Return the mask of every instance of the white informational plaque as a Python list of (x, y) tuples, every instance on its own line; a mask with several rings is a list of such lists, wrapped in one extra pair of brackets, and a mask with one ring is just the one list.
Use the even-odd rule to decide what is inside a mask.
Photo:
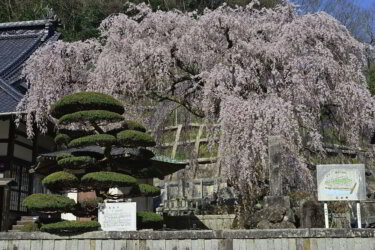
[(366, 193), (365, 166), (362, 164), (331, 164), (327, 165), (317, 165), (317, 177), (318, 199), (320, 201), (357, 201), (366, 200)]
[(136, 231), (136, 202), (120, 202), (118, 203), (100, 203), (99, 205), (98, 218), (98, 222), (100, 223), (102, 231)]

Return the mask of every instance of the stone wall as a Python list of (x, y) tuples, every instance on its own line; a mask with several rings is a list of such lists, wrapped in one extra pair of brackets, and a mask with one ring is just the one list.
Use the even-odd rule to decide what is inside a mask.
[(88, 249), (93, 250), (118, 250), (122, 249), (131, 250), (212, 250), (216, 249), (225, 250), (255, 249), (268, 250), (284, 249), (293, 250), (324, 250), (326, 249), (375, 250), (375, 231), (371, 229), (290, 229), (288, 230), (240, 230), (198, 231), (149, 231), (127, 232), (93, 232), (71, 237), (63, 237), (42, 233), (0, 233), (0, 250), (11, 250), (15, 249), (20, 250), (63, 250), (67, 249), (74, 250)]
[(222, 230), (231, 229), (235, 216), (234, 214), (229, 214), (225, 215), (198, 215), (176, 216), (165, 216), (166, 227), (172, 229), (186, 230), (187, 229), (203, 229), (218, 230)]

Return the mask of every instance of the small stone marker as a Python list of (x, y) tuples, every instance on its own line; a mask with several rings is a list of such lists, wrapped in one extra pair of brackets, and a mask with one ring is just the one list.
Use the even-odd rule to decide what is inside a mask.
[(101, 225), (101, 229), (104, 231), (136, 231), (136, 202), (119, 202), (117, 203), (100, 203), (99, 205), (98, 220)]
[(282, 154), (284, 150), (283, 151), (283, 146), (284, 142), (280, 136), (270, 136), (268, 139), (269, 162), (269, 174), (270, 192), (270, 196), (282, 196), (282, 184), (281, 161)]

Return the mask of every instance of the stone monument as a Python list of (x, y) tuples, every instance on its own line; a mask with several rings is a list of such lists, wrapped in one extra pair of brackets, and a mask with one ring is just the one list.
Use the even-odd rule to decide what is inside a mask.
[(282, 138), (278, 136), (270, 136), (268, 141), (269, 159), (269, 174), (270, 196), (266, 196), (264, 200), (264, 207), (255, 213), (252, 219), (252, 225), (260, 229), (292, 228), (295, 228), (295, 224), (294, 215), (290, 205), (290, 200), (288, 196), (283, 196), (282, 187), (282, 173), (283, 167), (281, 162), (282, 154), (288, 153), (287, 151)]

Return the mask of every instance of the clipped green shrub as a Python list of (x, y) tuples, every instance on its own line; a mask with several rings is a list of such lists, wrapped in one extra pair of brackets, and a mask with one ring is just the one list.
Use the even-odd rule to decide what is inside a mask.
[(137, 214), (137, 228), (140, 229), (158, 229), (162, 228), (163, 220), (162, 216), (152, 212), (148, 211), (138, 211)]
[(135, 147), (139, 146), (146, 147), (152, 147), (156, 145), (156, 144), (152, 136), (146, 133), (134, 130), (125, 130), (118, 133), (117, 136), (118, 141), (123, 145), (129, 147)]
[(121, 126), (110, 130), (106, 133), (111, 134), (113, 134), (114, 135), (121, 131), (126, 130), (134, 130), (142, 132), (146, 132), (146, 128), (140, 123), (135, 121), (128, 120), (121, 122)]
[(23, 204), (27, 208), (32, 211), (41, 212), (67, 212), (71, 210), (75, 207), (76, 204), (74, 200), (64, 196), (59, 195), (47, 194), (32, 194), (24, 199)]
[(137, 184), (131, 191), (131, 195), (133, 196), (137, 196), (152, 197), (160, 195), (160, 188), (152, 185), (146, 184)]
[(132, 186), (136, 184), (136, 180), (134, 177), (124, 174), (113, 172), (106, 172), (102, 171), (104, 172), (97, 172), (89, 173), (85, 175), (81, 178), (81, 182), (83, 185), (87, 185), (93, 187), (96, 189), (106, 190), (110, 188), (117, 187), (125, 187)]
[[(62, 171), (58, 171), (60, 172), (55, 172), (45, 177), (42, 181), (42, 183), (45, 187), (54, 192), (59, 192), (71, 189), (77, 186), (78, 182), (79, 182), (78, 178), (74, 175), (68, 172)], [(71, 158), (67, 158), (65, 159), (69, 159)]]
[(87, 122), (91, 122), (100, 123), (104, 121), (107, 122), (116, 122), (120, 121), (124, 119), (121, 115), (114, 112), (107, 111), (103, 110), (90, 110), (86, 111), (80, 111), (62, 116), (59, 120), (59, 124), (64, 125), (71, 124), (69, 123)]
[(41, 231), (58, 234), (72, 233), (76, 233), (92, 231), (97, 231), (100, 226), (99, 222), (93, 221), (63, 221), (59, 222), (47, 224), (46, 224), (41, 227)]
[(58, 145), (68, 145), (68, 144), (71, 140), (71, 138), (66, 134), (57, 134), (54, 139), (55, 143)]
[(58, 165), (64, 168), (71, 169), (75, 169), (94, 164), (96, 161), (96, 159), (89, 156), (73, 156), (75, 157), (65, 158), (57, 161)]
[(119, 101), (112, 97), (101, 93), (91, 92), (80, 92), (82, 93), (77, 93), (65, 96), (58, 101), (53, 105), (51, 107), (50, 112), (52, 116), (58, 119), (66, 114), (73, 113), (78, 111), (87, 110), (105, 110), (114, 112), (120, 114), (124, 114), (124, 109), (123, 105)]
[(113, 135), (103, 134), (94, 134), (96, 135), (91, 135), (75, 139), (71, 141), (68, 145), (70, 147), (80, 147), (92, 145), (104, 146), (111, 145), (115, 143), (116, 143), (116, 139)]
[(56, 161), (60, 161), (59, 160), (71, 157), (73, 157), (73, 155), (69, 153), (59, 153), (58, 155), (57, 153), (56, 160)]

